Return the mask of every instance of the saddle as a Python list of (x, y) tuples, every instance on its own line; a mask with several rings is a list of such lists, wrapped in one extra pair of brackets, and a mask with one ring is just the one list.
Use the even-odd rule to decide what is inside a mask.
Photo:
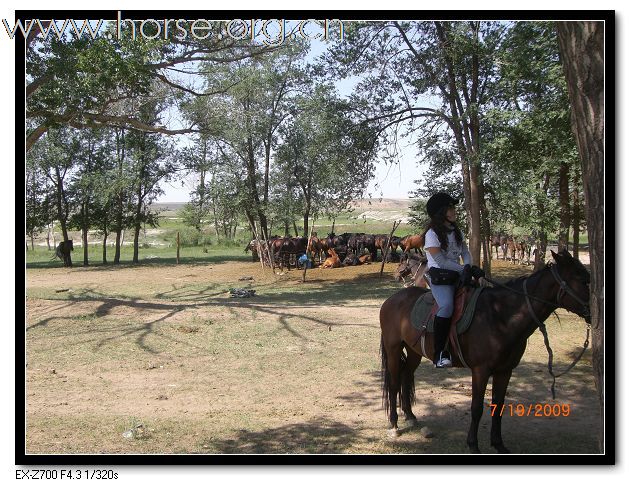
[[(456, 291), (454, 298), (454, 309), (451, 321), (451, 326), (449, 334), (449, 343), (455, 354), (463, 366), (468, 367), (465, 362), (462, 355), (457, 336), (466, 332), (470, 326), (475, 309), (477, 300), (483, 288), (473, 288), (460, 286)], [(414, 327), (419, 333), (418, 339), (421, 343), (422, 352), (425, 357), (432, 359), (427, 354), (424, 348), (425, 336), (427, 332), (433, 333), (434, 329), (434, 317), (439, 308), (431, 292), (428, 291), (418, 298), (411, 312), (411, 322)]]

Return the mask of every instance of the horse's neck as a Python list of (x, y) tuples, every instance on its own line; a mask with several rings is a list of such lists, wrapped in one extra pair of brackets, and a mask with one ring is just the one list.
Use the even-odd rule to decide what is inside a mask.
[[(539, 299), (553, 303), (555, 302), (554, 296), (557, 291), (557, 284), (549, 271), (545, 271), (541, 273), (526, 279), (525, 285), (529, 301), (529, 305), (524, 295), (519, 297), (521, 302), (515, 314), (519, 315), (523, 315), (523, 319), (510, 320), (519, 323), (520, 331), (528, 337), (536, 331), (539, 327), (539, 322), (543, 322), (558, 308), (557, 304), (550, 304), (537, 300)], [(522, 283), (518, 287), (512, 288), (522, 294), (524, 290)]]

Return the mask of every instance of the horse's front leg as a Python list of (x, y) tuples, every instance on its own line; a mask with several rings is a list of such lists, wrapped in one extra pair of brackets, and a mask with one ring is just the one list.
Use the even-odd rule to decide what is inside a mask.
[(480, 450), (478, 446), (478, 428), (483, 412), (483, 405), (485, 393), (490, 373), (487, 368), (477, 367), (472, 370), (472, 389), (471, 412), (471, 423), (467, 439), (467, 443), (472, 453), (480, 453)]
[(502, 412), (507, 388), (513, 371), (511, 369), (507, 371), (497, 372), (493, 374), (492, 389), (492, 410), (493, 408), (491, 431), (491, 446), (495, 448), (499, 453), (510, 453), (510, 451), (504, 446), (501, 431), (501, 426)]

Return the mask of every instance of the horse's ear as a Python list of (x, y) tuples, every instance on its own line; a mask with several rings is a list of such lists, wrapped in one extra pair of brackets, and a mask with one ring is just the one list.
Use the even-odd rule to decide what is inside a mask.
[(552, 250), (550, 250), (551, 254), (553, 258), (556, 262), (557, 263), (559, 263), (560, 258), (559, 255)]

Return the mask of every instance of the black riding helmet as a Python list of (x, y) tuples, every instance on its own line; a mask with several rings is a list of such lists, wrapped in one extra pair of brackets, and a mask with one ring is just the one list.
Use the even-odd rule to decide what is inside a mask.
[(457, 205), (459, 202), (459, 200), (455, 199), (447, 193), (440, 192), (431, 196), (428, 201), (426, 207), (427, 212), (430, 217), (434, 217), (443, 207), (447, 207), (453, 205)]

